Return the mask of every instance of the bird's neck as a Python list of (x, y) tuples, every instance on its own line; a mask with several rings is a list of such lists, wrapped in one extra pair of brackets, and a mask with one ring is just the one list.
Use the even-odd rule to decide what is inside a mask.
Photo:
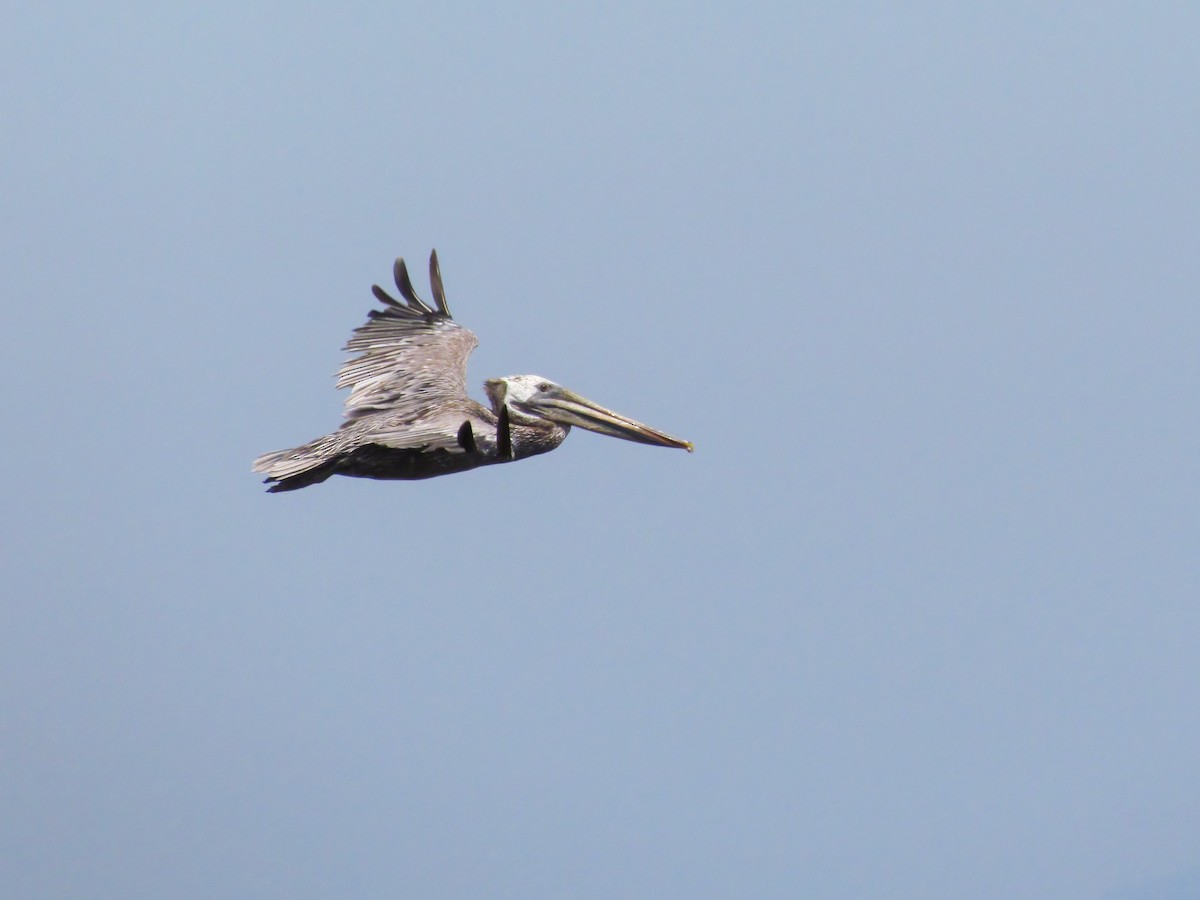
[(512, 458), (517, 460), (547, 452), (556, 448), (562, 443), (571, 427), (543, 421), (532, 424), (521, 423), (514, 421), (510, 426)]

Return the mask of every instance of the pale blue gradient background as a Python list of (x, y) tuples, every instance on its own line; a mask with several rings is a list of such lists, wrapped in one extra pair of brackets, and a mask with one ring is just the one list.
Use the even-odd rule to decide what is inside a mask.
[[(1191, 898), (1200, 888), (1200, 354), (1200, 13), (1193, 4), (924, 4), (536, 5), (44, 5), (10, 9), (0, 39), (4, 293), (0, 876), (11, 898), (412, 897), (614, 898)], [(420, 263), (438, 247), (453, 311), (482, 338), (469, 379), (533, 371), (697, 444), (693, 457), (578, 433), (550, 457), (412, 485), (339, 479), (289, 496), (266, 496), (248, 466), (257, 454), (310, 439), (338, 423), (337, 352), (400, 252)]]

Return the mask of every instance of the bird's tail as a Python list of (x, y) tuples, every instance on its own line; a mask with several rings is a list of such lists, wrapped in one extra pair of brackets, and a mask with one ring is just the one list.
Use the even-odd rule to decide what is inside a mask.
[(274, 483), (268, 492), (280, 492), (293, 490), (322, 482), (336, 473), (340, 459), (328, 435), (296, 448), (271, 452), (258, 457), (253, 464), (253, 471), (266, 474), (265, 483)]

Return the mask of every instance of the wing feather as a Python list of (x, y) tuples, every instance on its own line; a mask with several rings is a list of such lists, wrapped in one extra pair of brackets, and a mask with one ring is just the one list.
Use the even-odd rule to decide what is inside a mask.
[(359, 354), (346, 361), (337, 374), (337, 388), (351, 388), (344, 413), (348, 423), (374, 413), (387, 412), (412, 422), (420, 420), (431, 407), (451, 401), (467, 400), (466, 369), (468, 358), (478, 342), (474, 334), (453, 321), (446, 304), (435, 252), (429, 261), (437, 311), (421, 300), (414, 290), (403, 259), (396, 259), (393, 275), (403, 303), (375, 284), (372, 292), (386, 307), (368, 312), (368, 321), (354, 331), (344, 349)]
[(438, 257), (435, 248), (431, 253), (429, 264), (430, 278), (434, 299), (440, 313), (449, 318), (451, 314), (447, 305)]

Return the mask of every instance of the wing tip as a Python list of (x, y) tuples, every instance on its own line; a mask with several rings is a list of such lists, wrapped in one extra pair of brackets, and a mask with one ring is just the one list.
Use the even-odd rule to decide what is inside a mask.
[(393, 268), (393, 277), (400, 292), (411, 308), (424, 314), (433, 314), (434, 311), (416, 292), (403, 257), (396, 257)]
[[(435, 316), (453, 319), (446, 300), (445, 290), (436, 249), (432, 249), (430, 257), (429, 266), (430, 282), (436, 309), (423, 300), (415, 289), (405, 259), (397, 256), (393, 264), (393, 279), (403, 302), (394, 297), (377, 284), (372, 285), (372, 292), (376, 299), (392, 310), (409, 312), (427, 316)], [(370, 314), (374, 316), (385, 314), (377, 311)]]
[[(403, 305), (383, 289), (383, 288), (376, 284), (372, 286), (372, 292), (376, 299), (383, 303), (387, 306), (393, 308), (403, 307)], [(370, 315), (379, 315), (378, 311), (372, 310)]]
[(434, 301), (438, 308), (439, 313), (447, 318), (452, 318), (446, 299), (443, 280), (440, 270), (440, 265), (436, 248), (431, 250), (429, 262), (429, 272)]

